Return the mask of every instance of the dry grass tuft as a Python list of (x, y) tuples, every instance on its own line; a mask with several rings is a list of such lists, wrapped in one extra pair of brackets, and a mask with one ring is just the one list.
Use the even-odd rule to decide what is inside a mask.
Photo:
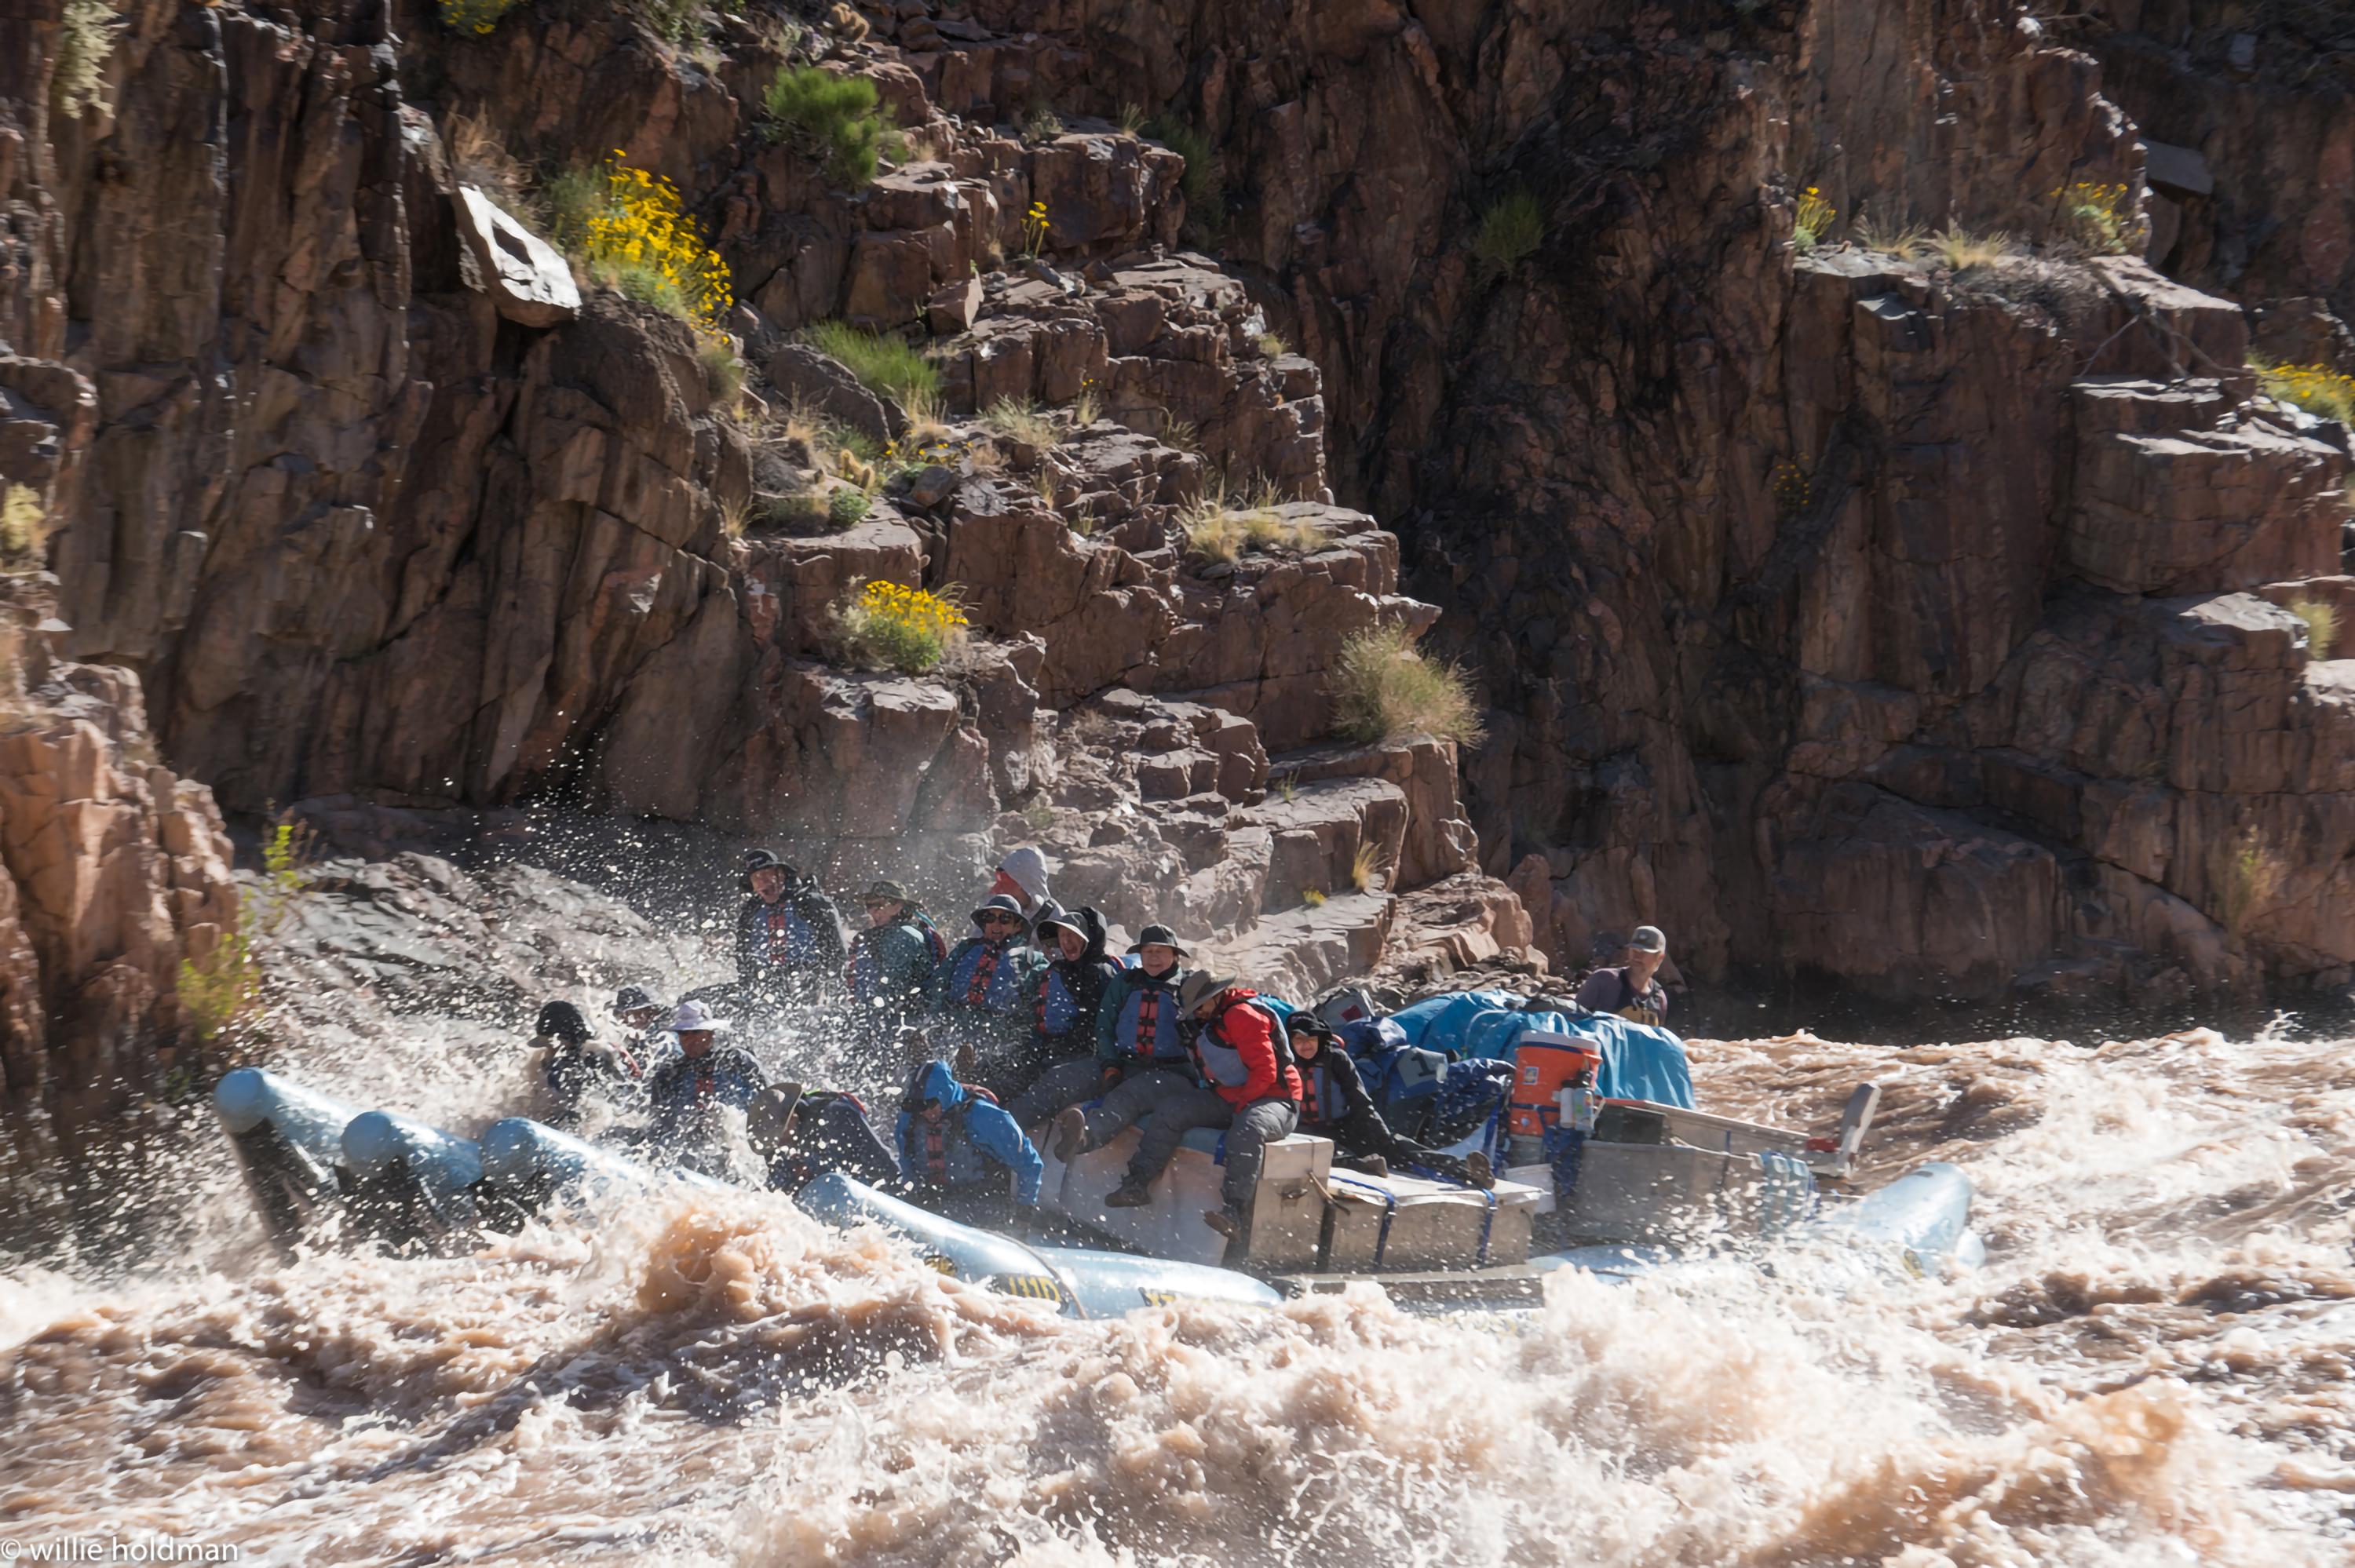
[(1328, 682), (1337, 733), (1367, 744), (1424, 734), (1474, 747), (1486, 737), (1469, 678), (1456, 666), (1430, 660), (1415, 648), (1412, 635), (1403, 628), (1377, 626), (1346, 640)]

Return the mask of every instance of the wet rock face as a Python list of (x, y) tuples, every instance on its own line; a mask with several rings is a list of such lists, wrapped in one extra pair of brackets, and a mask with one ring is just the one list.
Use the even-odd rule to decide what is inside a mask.
[(183, 959), (204, 963), (239, 926), (240, 897), (230, 870), (230, 845), (210, 790), (155, 761), (136, 675), (123, 669), (56, 661), (38, 626), (48, 618), (55, 585), (45, 577), (0, 579), (0, 634), (6, 645), (5, 733), (0, 733), (0, 1067), (10, 1104), (42, 1107), (68, 1142), (93, 1122), (123, 1110), (155, 1084), (158, 1048), (187, 1042), (189, 1027), (176, 986)]

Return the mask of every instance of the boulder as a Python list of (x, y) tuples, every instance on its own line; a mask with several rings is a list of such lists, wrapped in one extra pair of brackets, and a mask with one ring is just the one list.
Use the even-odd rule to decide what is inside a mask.
[(548, 328), (577, 316), (581, 302), (568, 262), (561, 254), (495, 204), (474, 185), (460, 184), (452, 199), (453, 213), (462, 244), (462, 273), (466, 285), (488, 296), (502, 317), (528, 327)]
[(879, 443), (893, 440), (899, 421), (885, 401), (861, 385), (845, 366), (807, 344), (791, 342), (775, 350), (763, 369), (769, 380), (788, 404), (804, 406), (818, 415), (837, 421)]

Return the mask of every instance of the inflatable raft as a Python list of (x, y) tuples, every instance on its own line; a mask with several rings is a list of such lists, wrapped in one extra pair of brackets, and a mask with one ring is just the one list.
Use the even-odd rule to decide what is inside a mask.
[[(1510, 1307), (1537, 1299), (1546, 1273), (1567, 1266), (1624, 1278), (1748, 1237), (1828, 1244), (1867, 1265), (1918, 1275), (1982, 1255), (1969, 1226), (1970, 1182), (1955, 1167), (1934, 1163), (1857, 1200), (1822, 1202), (1796, 1134), (1668, 1107), (1632, 1105), (1600, 1118), (1572, 1160), (1523, 1169), (1488, 1192), (1396, 1173), (1383, 1180), (1332, 1169), (1329, 1141), (1296, 1136), (1268, 1147), (1249, 1232), (1231, 1245), (1201, 1223), (1220, 1181), (1216, 1135), (1191, 1134), (1149, 1208), (1105, 1211), (1097, 1199), (1114, 1183), (1128, 1150), (1121, 1139), (1067, 1166), (1050, 1160), (1046, 1206), (1122, 1249), (1036, 1245), (948, 1220), (836, 1173), (819, 1177), (795, 1194), (805, 1211), (829, 1224), (878, 1224), (907, 1238), (944, 1274), (1053, 1305), (1068, 1316), (1097, 1318), (1185, 1299), (1256, 1306), (1375, 1278), (1400, 1299), (1439, 1307)], [(356, 1108), (271, 1073), (247, 1067), (221, 1079), (214, 1101), (268, 1230), (284, 1250), (308, 1240), (406, 1246), (461, 1245), (482, 1229), (512, 1230), (552, 1206), (623, 1201), (668, 1181), (722, 1189), (710, 1176), (661, 1168), (524, 1118), (502, 1119), (471, 1140), (392, 1111)], [(1816, 1160), (1843, 1169), (1870, 1112), (1853, 1102), (1842, 1139)], [(1571, 1162), (1565, 1199), (1551, 1183)]]

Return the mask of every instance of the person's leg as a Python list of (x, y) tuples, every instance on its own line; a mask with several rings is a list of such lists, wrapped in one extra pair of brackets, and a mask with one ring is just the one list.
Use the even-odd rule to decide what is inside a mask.
[(1167, 1168), (1186, 1134), (1198, 1128), (1227, 1128), (1234, 1114), (1231, 1107), (1213, 1091), (1188, 1084), (1167, 1093), (1154, 1106), (1140, 1143), (1128, 1166), (1125, 1183), (1132, 1186), (1149, 1186)]
[(1129, 1075), (1103, 1098), (1100, 1105), (1087, 1108), (1084, 1114), (1085, 1132), (1083, 1149), (1101, 1148), (1124, 1129), (1153, 1112), (1156, 1105), (1171, 1095), (1192, 1087), (1190, 1081), (1177, 1073), (1156, 1069)]
[(1026, 1133), (1060, 1111), (1095, 1097), (1102, 1076), (1101, 1065), (1092, 1057), (1056, 1063), (1007, 1108)]
[(1290, 1100), (1263, 1099), (1236, 1111), (1227, 1133), (1222, 1197), (1229, 1210), (1240, 1213), (1247, 1209), (1257, 1186), (1265, 1144), (1287, 1137), (1297, 1126), (1297, 1106)]

